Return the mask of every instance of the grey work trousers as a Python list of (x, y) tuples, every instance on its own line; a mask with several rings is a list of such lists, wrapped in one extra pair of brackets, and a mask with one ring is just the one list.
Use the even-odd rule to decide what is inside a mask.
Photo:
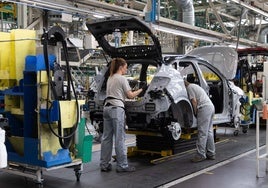
[(198, 109), (197, 114), (197, 119), (198, 135), (197, 144), (196, 142), (197, 148), (197, 153), (202, 156), (200, 157), (206, 158), (206, 156), (211, 156), (215, 155), (215, 146), (213, 132), (213, 122), (212, 122), (215, 111), (214, 106), (212, 105), (206, 105)]
[(104, 121), (103, 128), (103, 132), (101, 144), (101, 149), (100, 164), (101, 168), (105, 168), (108, 167), (112, 157), (113, 140), (113, 136), (114, 134), (115, 142), (115, 151), (116, 155), (117, 167), (115, 168), (119, 169), (128, 167), (127, 154), (127, 152), (125, 144), (125, 112), (123, 108), (119, 107), (111, 106), (107, 106), (109, 107), (104, 107), (103, 116)]

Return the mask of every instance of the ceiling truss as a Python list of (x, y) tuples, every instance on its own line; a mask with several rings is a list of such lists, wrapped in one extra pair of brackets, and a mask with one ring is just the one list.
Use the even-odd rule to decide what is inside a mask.
[[(159, 15), (155, 23), (148, 23), (153, 29), (178, 35), (191, 38), (198, 39), (214, 43), (235, 43), (248, 46), (255, 46), (268, 47), (268, 45), (258, 41), (258, 36), (263, 26), (260, 22), (256, 27), (256, 36), (250, 38), (237, 37), (234, 31), (238, 31), (242, 24), (240, 20), (248, 15), (252, 15), (262, 20), (268, 19), (268, 14), (266, 8), (266, 4), (268, 0), (257, 0), (253, 2), (259, 6), (251, 6), (252, 1), (231, 0), (222, 0), (211, 1), (213, 0), (207, 0), (205, 5), (201, 4), (195, 7), (196, 12), (205, 10), (212, 12), (215, 17), (215, 20), (209, 21), (212, 26), (212, 21), (220, 25), (220, 27), (223, 32), (219, 32), (208, 29), (186, 24), (179, 21), (166, 18)], [(124, 1), (125, 3), (119, 5), (107, 3), (102, 1), (90, 0), (45, 0), (47, 1), (39, 0), (6, 0), (6, 2), (10, 2), (53, 11), (75, 14), (84, 18), (91, 19), (97, 15), (106, 16), (113, 16), (126, 15), (137, 16), (143, 19), (145, 15), (141, 9), (144, 9), (145, 3), (132, 0)], [(225, 26), (226, 19), (235, 24), (231, 29)], [(223, 10), (229, 10), (235, 14), (231, 14)]]

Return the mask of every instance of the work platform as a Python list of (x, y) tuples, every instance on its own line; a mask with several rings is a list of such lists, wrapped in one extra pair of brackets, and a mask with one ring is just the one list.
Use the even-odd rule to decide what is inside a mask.
[[(92, 162), (83, 165), (83, 171), (79, 182), (78, 183), (72, 169), (59, 169), (48, 172), (44, 172), (43, 176), (45, 180), (43, 184), (45, 188), (85, 188), (104, 188), (102, 187), (119, 188), (131, 187), (140, 188), (161, 187), (200, 188), (200, 187), (215, 188), (215, 184), (219, 188), (235, 188), (239, 187), (256, 188), (267, 188), (268, 177), (264, 169), (260, 169), (260, 173), (261, 178), (256, 178), (256, 132), (255, 128), (250, 128), (246, 134), (233, 135), (233, 130), (217, 129), (217, 136), (220, 141), (216, 145), (216, 160), (208, 160), (198, 163), (192, 163), (189, 159), (193, 157), (195, 150), (191, 150), (184, 152), (169, 160), (156, 164), (149, 163), (153, 159), (157, 159), (157, 157), (148, 155), (133, 157), (129, 157), (129, 164), (136, 166), (136, 172), (130, 173), (116, 173), (115, 168), (116, 163), (112, 163), (113, 169), (111, 172), (101, 172), (99, 168), (99, 159), (100, 155), (99, 148), (99, 144), (93, 144)], [(30, 179), (24, 178), (4, 172), (0, 172), (0, 187), (10, 188), (35, 187), (35, 183)], [(260, 132), (260, 150), (264, 152), (265, 136), (265, 127), (261, 127)], [(135, 139), (131, 136), (128, 143), (129, 146), (135, 146)], [(260, 164), (261, 168), (265, 165)]]

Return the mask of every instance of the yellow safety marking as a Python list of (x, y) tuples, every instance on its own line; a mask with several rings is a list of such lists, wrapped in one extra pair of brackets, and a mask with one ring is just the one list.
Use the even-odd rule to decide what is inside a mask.
[(167, 156), (171, 156), (173, 154), (172, 150), (162, 150), (161, 152), (161, 156), (164, 156), (162, 157)]
[(172, 155), (172, 150), (165, 150), (157, 151), (145, 150), (141, 150), (137, 148), (139, 147), (133, 146), (129, 147), (128, 148), (128, 154), (129, 158), (131, 156), (136, 156), (138, 154), (149, 154), (153, 155), (155, 154), (160, 155), (164, 157), (164, 156), (168, 156)]

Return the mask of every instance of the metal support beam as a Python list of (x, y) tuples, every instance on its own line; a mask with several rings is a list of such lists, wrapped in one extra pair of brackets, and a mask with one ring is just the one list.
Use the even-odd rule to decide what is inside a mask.
[[(60, 0), (48, 0), (44, 1), (38, 0), (6, 0), (7, 2), (11, 2), (21, 4), (26, 4), (29, 6), (35, 6), (42, 9), (51, 10), (68, 13), (79, 14), (83, 16), (87, 16), (95, 14), (98, 14), (102, 16), (117, 16), (124, 15), (137, 16), (143, 18), (145, 17), (143, 12), (107, 3), (94, 0), (77, 0), (76, 3), (78, 7), (74, 7), (73, 5), (67, 5), (66, 1)], [(154, 26), (155, 29), (161, 28), (161, 29), (165, 28), (165, 30), (169, 29), (173, 30), (172, 33), (177, 35), (186, 37), (191, 38), (202, 38), (203, 40), (217, 43), (222, 42), (234, 43), (237, 42), (237, 37), (235, 36), (225, 34), (194, 26), (188, 24), (165, 18), (159, 17)], [(251, 40), (240, 38), (239, 43), (243, 45), (250, 46), (264, 47), (268, 47), (268, 44), (259, 43)], [(262, 11), (246, 4), (241, 1), (235, 0), (231, 0), (251, 9), (260, 12), (265, 16), (268, 17), (268, 13)]]
[(29, 25), (25, 28), (27, 29), (32, 29), (38, 24), (42, 21), (42, 17), (40, 17), (34, 21)]
[(260, 23), (259, 23), (257, 32), (255, 36), (255, 41), (258, 41), (259, 39), (259, 37), (261, 29), (262, 23), (261, 22), (263, 19), (263, 15), (259, 16), (262, 17), (260, 19)]
[(262, 10), (252, 6), (248, 4), (247, 4), (241, 0), (229, 0), (236, 3), (246, 8), (251, 10), (264, 16), (264, 17), (268, 17), (268, 13), (264, 11), (262, 11)]
[(225, 17), (235, 21), (239, 21), (239, 18), (232, 16), (223, 12), (218, 11), (218, 14)]
[(21, 5), (17, 6), (18, 11), (17, 9), (18, 16), (17, 17), (17, 22), (18, 28), (25, 29), (27, 26), (27, 6), (25, 5)]
[[(198, 39), (218, 43), (224, 42), (231, 43), (236, 43), (237, 41), (237, 37), (235, 36), (228, 35), (221, 33), (202, 28), (194, 26), (173, 20), (168, 19), (166, 18), (160, 17), (159, 22), (159, 24), (154, 26), (157, 30), (157, 26), (161, 26), (163, 28), (167, 31), (171, 29), (175, 32), (169, 32), (175, 34), (176, 31), (177, 35), (188, 37), (193, 37), (194, 39)], [(242, 45), (260, 47), (264, 47), (268, 48), (268, 44), (260, 43), (250, 40), (242, 38), (240, 38), (238, 42)]]
[(215, 7), (211, 0), (209, 0), (209, 4), (213, 11), (222, 29), (225, 34), (229, 34), (230, 33), (225, 26), (219, 14), (218, 13), (218, 12)]
[[(240, 20), (240, 19), (236, 21), (235, 25), (230, 32), (231, 35), (237, 28), (240, 23), (241, 25)], [(242, 18), (247, 14), (248, 10), (249, 9), (244, 9), (242, 14), (241, 17)]]

